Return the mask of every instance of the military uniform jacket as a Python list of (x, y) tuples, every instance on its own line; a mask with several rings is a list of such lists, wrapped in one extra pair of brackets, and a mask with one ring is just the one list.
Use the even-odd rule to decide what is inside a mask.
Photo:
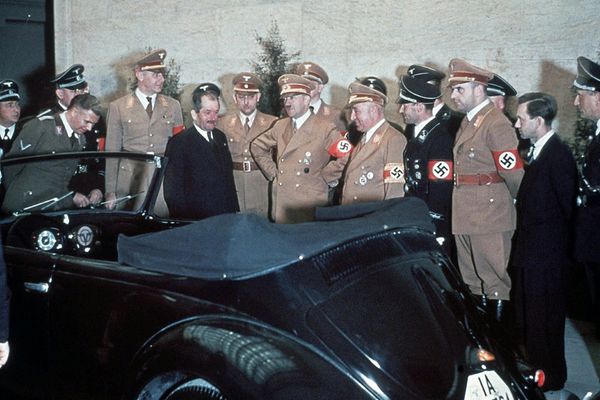
[(164, 193), (170, 216), (176, 218), (200, 219), (224, 213), (234, 213), (239, 210), (233, 178), (231, 156), (229, 152), (225, 135), (217, 129), (212, 130), (213, 143), (209, 143), (193, 126), (169, 140), (166, 155), (168, 159), (165, 171), (165, 184)]
[(319, 109), (315, 115), (322, 118), (326, 119), (332, 122), (337, 128), (337, 129), (341, 131), (346, 129), (345, 125), (341, 118), (341, 111), (338, 109), (328, 104), (321, 100), (321, 105)]
[(242, 212), (250, 212), (267, 217), (268, 213), (268, 182), (260, 170), (255, 167), (253, 170), (254, 160), (250, 151), (250, 143), (260, 134), (268, 129), (277, 118), (257, 111), (254, 121), (247, 134), (245, 134), (245, 130), (239, 117), (239, 112), (235, 112), (229, 113), (219, 119), (217, 126), (227, 136), (230, 154), (234, 163), (244, 164), (251, 170), (233, 170), (239, 205)]
[[(273, 180), (273, 219), (279, 223), (293, 223), (313, 220), (315, 207), (328, 205), (330, 185), (335, 185), (341, 176), (343, 168), (348, 160), (348, 156), (332, 160), (328, 151), (330, 147), (342, 138), (340, 133), (330, 121), (311, 115), (294, 135), (292, 118), (284, 118), (275, 122), (272, 127), (256, 138), (251, 145), (252, 155), (268, 180)], [(276, 163), (270, 152), (276, 148)]]
[(435, 223), (438, 231), (438, 236), (450, 237), (451, 233), (450, 227), (453, 183), (453, 154), (452, 150), (454, 139), (448, 132), (445, 125), (435, 118), (424, 126), (420, 133), (408, 142), (404, 154), (405, 175), (406, 179), (407, 196), (416, 196), (426, 202), (430, 210), (441, 215), (442, 219), (436, 219)]
[[(60, 160), (16, 165), (7, 167), (5, 173), (6, 194), (2, 207), (4, 211), (15, 211), (23, 208), (54, 197), (61, 197), (69, 192), (68, 185), (78, 165), (78, 160)], [(80, 151), (85, 143), (85, 138), (81, 135), (78, 140), (72, 140), (68, 136), (65, 128), (58, 114), (51, 116), (47, 116), (32, 120), (24, 126), (7, 157), (51, 153)], [(66, 208), (72, 206), (72, 196), (68, 196), (54, 207), (49, 208)]]
[(364, 143), (364, 136), (351, 153), (350, 159), (344, 171), (344, 184), (342, 191), (341, 204), (375, 201), (404, 196), (404, 172), (403, 155), (407, 141), (403, 134), (396, 130), (386, 121), (375, 131), (368, 142)]
[(437, 113), (435, 117), (446, 126), (448, 133), (454, 138), (460, 126), (462, 120), (465, 115), (456, 111), (452, 110), (448, 105), (444, 104)]
[(452, 229), (454, 234), (481, 234), (514, 231), (516, 222), (516, 213), (514, 202), (524, 171), (517, 150), (517, 139), (510, 122), (502, 112), (496, 109), (491, 102), (478, 112), (470, 122), (465, 117), (457, 134), (453, 150), (455, 175), (471, 175), (497, 173), (503, 178), (503, 182), (478, 185), (455, 185), (453, 192), (452, 215)]
[[(107, 118), (106, 151), (126, 151), (148, 153), (162, 155), (165, 151), (168, 139), (172, 136), (174, 127), (179, 127), (183, 125), (183, 120), (181, 108), (179, 102), (167, 96), (158, 94), (155, 103), (152, 117), (149, 118), (144, 108), (133, 92), (110, 103)], [(117, 163), (108, 159), (106, 167), (106, 192), (118, 192), (117, 185), (127, 191), (127, 182), (118, 182), (119, 175), (126, 181), (131, 179), (131, 173), (119, 167)]]
[(578, 209), (577, 224), (576, 254), (579, 261), (596, 263), (600, 262), (600, 230), (598, 227), (598, 221), (600, 221), (600, 134), (594, 136), (587, 148), (585, 160), (582, 170), (582, 178), (586, 178), (582, 184), (583, 194), (585, 194), (587, 202), (585, 206)]

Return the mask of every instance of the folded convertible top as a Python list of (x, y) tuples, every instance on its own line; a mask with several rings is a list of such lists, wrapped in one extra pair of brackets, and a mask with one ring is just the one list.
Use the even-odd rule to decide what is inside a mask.
[(235, 279), (254, 275), (287, 265), (353, 239), (384, 231), (406, 227), (414, 227), (433, 232), (434, 228), (425, 203), (416, 198), (402, 198), (377, 202), (317, 209), (318, 221), (298, 224), (276, 224), (252, 214), (224, 214), (169, 230), (131, 237), (120, 235), (118, 242), (118, 259), (120, 263), (146, 270), (207, 279)]

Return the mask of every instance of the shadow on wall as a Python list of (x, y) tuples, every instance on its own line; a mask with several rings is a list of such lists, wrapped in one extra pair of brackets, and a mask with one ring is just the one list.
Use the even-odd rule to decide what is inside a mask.
[[(560, 133), (563, 138), (571, 138), (575, 130), (575, 125), (577, 117), (576, 108), (573, 103), (575, 98), (572, 86), (575, 76), (572, 72), (561, 67), (552, 62), (544, 60), (541, 64), (539, 90), (555, 97), (558, 105), (558, 112), (554, 128)], [(577, 60), (573, 60), (574, 66)]]
[(147, 52), (143, 50), (139, 50), (125, 55), (124, 56), (113, 61), (109, 66), (114, 70), (117, 83), (116, 87), (117, 87), (116, 91), (106, 94), (105, 99), (107, 103), (117, 99), (131, 92), (131, 86), (135, 80), (134, 67), (137, 61), (141, 59)]

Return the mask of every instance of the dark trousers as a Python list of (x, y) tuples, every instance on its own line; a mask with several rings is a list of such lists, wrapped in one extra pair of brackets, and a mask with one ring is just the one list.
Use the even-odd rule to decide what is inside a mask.
[(597, 337), (600, 337), (600, 262), (596, 263), (589, 262), (585, 262), (584, 265), (586, 274), (587, 282), (588, 287), (590, 292), (592, 302), (592, 306), (593, 320), (595, 324)]
[(527, 360), (536, 368), (542, 368), (546, 375), (546, 384), (543, 389), (557, 390), (563, 387), (567, 377), (566, 363), (564, 348), (564, 339), (566, 312), (566, 278), (564, 268), (547, 268), (543, 265), (537, 265), (536, 268), (515, 268), (513, 285), (515, 317), (519, 335), (525, 350)]

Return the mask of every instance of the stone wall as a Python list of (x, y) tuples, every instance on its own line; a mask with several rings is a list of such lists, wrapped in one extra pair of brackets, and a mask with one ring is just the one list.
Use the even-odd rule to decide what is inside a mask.
[[(484, 1), (465, 0), (449, 1), (378, 0), (334, 0), (329, 2), (260, 0), (227, 0), (219, 2), (200, 0), (140, 1), (118, 0), (55, 0), (56, 69), (61, 70), (73, 63), (83, 63), (93, 92), (107, 102), (126, 93), (132, 76), (131, 64), (148, 46), (165, 48), (181, 67), (181, 80), (186, 86), (186, 94), (198, 83), (206, 81), (216, 82), (225, 89), (225, 108), (231, 100), (230, 79), (237, 72), (248, 70), (259, 49), (255, 39), (256, 34), (265, 36), (273, 20), (277, 23), (288, 51), (302, 51), (299, 59), (317, 62), (327, 70), (331, 80), (323, 97), (339, 107), (344, 106), (347, 85), (357, 77), (376, 74), (387, 83), (391, 100), (397, 96), (397, 78), (411, 63), (422, 63), (445, 70), (451, 57), (460, 57), (502, 75), (521, 93), (529, 91), (545, 91), (557, 97), (560, 107), (557, 126), (563, 135), (569, 135), (573, 128), (575, 113), (570, 87), (576, 71), (576, 56), (583, 55), (597, 60), (600, 47), (600, 2), (596, 0), (524, 0)], [(389, 119), (401, 121), (393, 100), (386, 110)], [(190, 109), (189, 96), (183, 96), (182, 103), (185, 112)]]

